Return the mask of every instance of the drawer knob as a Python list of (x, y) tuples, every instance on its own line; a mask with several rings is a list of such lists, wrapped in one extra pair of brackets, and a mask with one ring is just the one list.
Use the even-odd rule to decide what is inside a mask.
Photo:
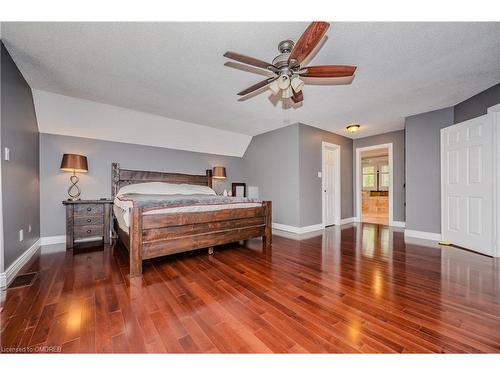
[(89, 207), (88, 206), (87, 211), (91, 211), (91, 207)]
[(92, 220), (91, 219), (87, 219), (87, 222), (90, 223), (91, 223)]
[(91, 231), (90, 229), (86, 231), (88, 232), (86, 233), (89, 233), (90, 235)]

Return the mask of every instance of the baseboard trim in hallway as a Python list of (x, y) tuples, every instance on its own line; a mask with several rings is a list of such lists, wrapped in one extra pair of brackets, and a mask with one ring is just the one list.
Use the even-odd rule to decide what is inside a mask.
[(351, 217), (347, 218), (341, 219), (341, 225), (349, 224), (355, 222), (356, 220), (356, 218), (354, 217)]
[(420, 231), (405, 229), (404, 234), (405, 238), (407, 237), (423, 239), (433, 241), (440, 241), (441, 239), (441, 235), (440, 233), (436, 233)]
[(401, 228), (405, 228), (405, 224), (406, 225), (404, 221), (390, 221), (389, 226), (397, 227)]

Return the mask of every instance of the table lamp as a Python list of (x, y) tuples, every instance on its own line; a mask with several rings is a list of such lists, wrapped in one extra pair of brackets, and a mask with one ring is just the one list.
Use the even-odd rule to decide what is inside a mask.
[(73, 173), (70, 179), (71, 185), (68, 190), (69, 200), (79, 200), (80, 198), (81, 191), (77, 184), (79, 182), (79, 178), (76, 176), (76, 172), (87, 172), (88, 170), (87, 157), (83, 155), (73, 154), (64, 154), (61, 163), (60, 169), (64, 171), (68, 171)]

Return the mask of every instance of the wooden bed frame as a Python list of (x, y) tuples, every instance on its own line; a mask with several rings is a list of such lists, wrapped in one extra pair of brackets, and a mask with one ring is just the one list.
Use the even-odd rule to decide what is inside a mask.
[[(122, 230), (113, 214), (113, 226), (115, 232), (128, 250), (130, 255), (130, 277), (142, 275), (142, 260), (203, 248), (209, 248), (209, 253), (213, 253), (213, 246), (224, 244), (261, 236), (264, 249), (271, 247), (272, 237), (272, 201), (262, 201), (262, 207), (226, 209), (217, 211), (144, 215), (142, 209), (137, 207), (131, 208), (129, 234)], [(212, 170), (206, 170), (206, 175), (195, 175), (120, 169), (119, 163), (112, 163), (112, 194), (113, 200), (120, 188), (126, 185), (149, 182), (187, 183), (212, 187)]]

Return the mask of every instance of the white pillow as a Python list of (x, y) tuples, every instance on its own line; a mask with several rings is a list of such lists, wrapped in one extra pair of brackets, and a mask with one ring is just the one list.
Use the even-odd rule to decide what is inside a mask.
[(133, 193), (140, 194), (185, 194), (183, 195), (199, 194), (216, 195), (214, 190), (207, 186), (196, 185), (186, 184), (179, 184), (159, 182), (146, 182), (148, 183), (143, 183), (127, 185), (121, 188), (116, 196)]

